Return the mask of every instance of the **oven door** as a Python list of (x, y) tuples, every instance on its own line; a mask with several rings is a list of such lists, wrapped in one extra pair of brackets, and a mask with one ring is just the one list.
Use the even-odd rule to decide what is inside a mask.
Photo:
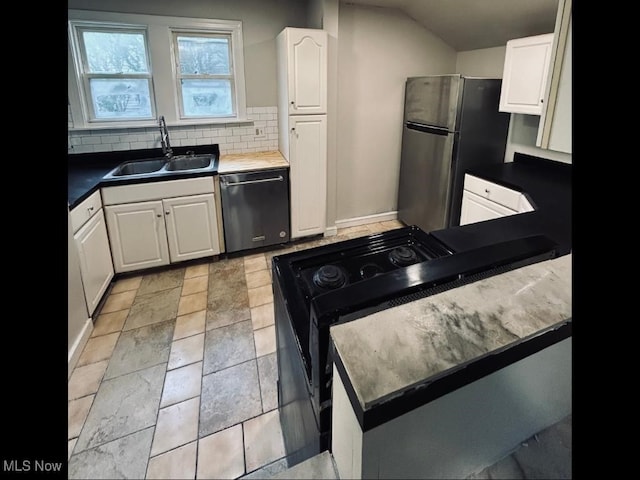
[(273, 274), (274, 305), (278, 374), (278, 405), (281, 425), (287, 458), (289, 467), (320, 453), (321, 436), (312, 404), (312, 400), (309, 390), (309, 383), (292, 324), (291, 319), (275, 270)]

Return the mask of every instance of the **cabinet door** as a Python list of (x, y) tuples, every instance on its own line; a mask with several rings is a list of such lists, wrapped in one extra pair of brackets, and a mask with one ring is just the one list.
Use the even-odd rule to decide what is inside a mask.
[(572, 0), (560, 0), (556, 21), (554, 43), (552, 53), (552, 64), (547, 85), (547, 101), (540, 120), (536, 146), (547, 149), (570, 154), (572, 153), (572, 20)]
[(499, 111), (516, 113), (542, 115), (543, 102), (550, 62), (553, 38), (553, 33), (511, 40), (507, 42), (500, 100)]
[(287, 46), (288, 70), (287, 75), (289, 98), (289, 114), (324, 114), (327, 110), (327, 35), (325, 31), (321, 30), (291, 28), (288, 32), (287, 39)]
[(163, 200), (164, 211), (170, 257), (171, 262), (181, 261), (215, 255), (220, 253), (216, 215), (215, 201), (213, 193), (193, 196), (172, 198)]
[(499, 204), (485, 199), (480, 196), (464, 189), (461, 210), (460, 225), (464, 225), (493, 219), (515, 214), (518, 212), (509, 209)]
[(164, 265), (169, 264), (169, 256), (162, 201), (152, 201), (105, 207), (108, 231), (111, 242), (114, 267), (117, 273)]
[(305, 116), (291, 117), (290, 140), (291, 237), (295, 238), (315, 234), (324, 233), (326, 226), (326, 195), (327, 173), (326, 118), (323, 114), (316, 116)]
[(104, 214), (100, 209), (74, 236), (80, 260), (80, 268), (89, 315), (91, 316), (96, 308), (114, 275), (114, 271)]

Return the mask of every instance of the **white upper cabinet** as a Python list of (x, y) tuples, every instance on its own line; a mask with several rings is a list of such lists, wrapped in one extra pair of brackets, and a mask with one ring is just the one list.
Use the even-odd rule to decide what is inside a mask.
[(554, 33), (516, 39), (507, 42), (499, 108), (499, 111), (506, 112), (536, 115), (541, 115), (543, 110), (545, 93), (552, 52)]
[(327, 110), (327, 33), (322, 30), (295, 28), (284, 28), (277, 38), (278, 48), (283, 55), (282, 62), (287, 64), (280, 71), (286, 73), (286, 78), (282, 78), (279, 87), (285, 89), (284, 95), (287, 99), (289, 115), (308, 114), (325, 114)]
[(556, 21), (554, 42), (552, 52), (550, 72), (547, 82), (545, 96), (546, 100), (540, 121), (536, 143), (538, 147), (565, 153), (572, 153), (572, 20), (572, 0), (560, 0)]

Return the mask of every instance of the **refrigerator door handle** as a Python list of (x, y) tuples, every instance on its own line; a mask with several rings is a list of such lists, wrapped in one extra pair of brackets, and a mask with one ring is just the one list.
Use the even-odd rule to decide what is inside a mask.
[(445, 136), (451, 133), (448, 129), (440, 127), (436, 127), (409, 121), (410, 122), (406, 122), (406, 126), (408, 129), (422, 132)]

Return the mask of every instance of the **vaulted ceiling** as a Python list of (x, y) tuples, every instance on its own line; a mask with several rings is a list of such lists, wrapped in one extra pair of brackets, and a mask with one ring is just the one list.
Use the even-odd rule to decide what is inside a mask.
[(456, 50), (461, 51), (503, 46), (511, 39), (553, 32), (555, 23), (558, 0), (341, 0), (342, 3), (357, 4), (400, 9)]

